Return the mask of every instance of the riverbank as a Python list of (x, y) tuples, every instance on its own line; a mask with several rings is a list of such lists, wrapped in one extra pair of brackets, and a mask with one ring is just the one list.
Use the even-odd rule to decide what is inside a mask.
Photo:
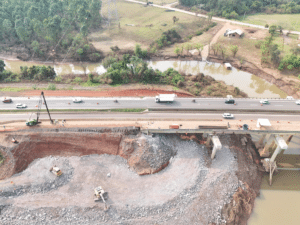
[(270, 74), (267, 73), (262, 70), (252, 63), (243, 59), (242, 64), (240, 60), (239, 60), (235, 58), (229, 57), (225, 60), (223, 60), (221, 56), (218, 56), (210, 54), (207, 59), (213, 62), (222, 63), (228, 62), (232, 64), (232, 65), (240, 70), (254, 74), (259, 77), (275, 85), (280, 89), (285, 92), (290, 96), (293, 96), (295, 99), (300, 98), (299, 84), (295, 82), (290, 80), (289, 82), (279, 78), (276, 78)]

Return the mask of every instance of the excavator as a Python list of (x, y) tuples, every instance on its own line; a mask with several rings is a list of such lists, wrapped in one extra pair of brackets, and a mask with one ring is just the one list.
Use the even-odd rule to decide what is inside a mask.
[(33, 126), (39, 124), (37, 123), (42, 123), (39, 120), (40, 112), (43, 101), (44, 99), (44, 103), (46, 107), (50, 120), (51, 124), (53, 124), (53, 120), (51, 118), (50, 114), (46, 101), (45, 97), (43, 92), (41, 92), (41, 95), (39, 100), (37, 114), (37, 118), (35, 119), (31, 119), (27, 120), (26, 125), (29, 126)]

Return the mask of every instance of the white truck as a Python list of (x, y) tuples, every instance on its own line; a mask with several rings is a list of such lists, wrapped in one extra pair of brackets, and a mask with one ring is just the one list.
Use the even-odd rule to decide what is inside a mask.
[(165, 102), (170, 103), (174, 101), (177, 96), (176, 94), (159, 94), (159, 95), (155, 97), (155, 101), (156, 103)]

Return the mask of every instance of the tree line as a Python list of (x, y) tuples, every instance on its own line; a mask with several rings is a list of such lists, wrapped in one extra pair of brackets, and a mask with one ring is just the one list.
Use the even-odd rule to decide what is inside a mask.
[[(102, 4), (100, 0), (28, 0), (6, 0), (4, 1), (0, 1), (0, 43), (10, 46), (21, 44), (30, 51), (38, 56), (44, 55), (46, 53), (55, 49), (54, 53), (61, 52), (66, 52), (70, 46), (72, 47), (71, 52), (76, 54), (78, 49), (87, 43), (80, 44), (85, 41), (90, 28), (99, 26), (101, 22), (100, 10)], [(79, 55), (82, 55), (82, 51), (79, 50)]]
[(260, 12), (271, 13), (285, 13), (289, 14), (294, 13), (300, 13), (300, 0), (230, 0), (232, 1), (226, 0), (179, 0), (180, 4), (186, 6), (190, 7), (197, 6), (193, 9), (202, 9), (206, 11), (212, 12), (215, 16), (221, 16), (227, 18), (236, 18), (239, 16), (246, 14), (251, 14)]

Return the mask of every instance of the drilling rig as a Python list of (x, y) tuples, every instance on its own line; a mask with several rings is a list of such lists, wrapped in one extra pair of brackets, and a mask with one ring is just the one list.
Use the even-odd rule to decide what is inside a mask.
[(29, 117), (29, 119), (26, 123), (27, 126), (33, 126), (39, 124), (37, 123), (42, 123), (39, 120), (40, 113), (41, 107), (43, 103), (43, 99), (47, 110), (51, 124), (53, 124), (53, 120), (51, 118), (49, 110), (47, 106), (46, 100), (43, 92), (41, 92), (41, 95), (39, 100), (37, 114), (37, 118), (35, 119), (30, 119)]

